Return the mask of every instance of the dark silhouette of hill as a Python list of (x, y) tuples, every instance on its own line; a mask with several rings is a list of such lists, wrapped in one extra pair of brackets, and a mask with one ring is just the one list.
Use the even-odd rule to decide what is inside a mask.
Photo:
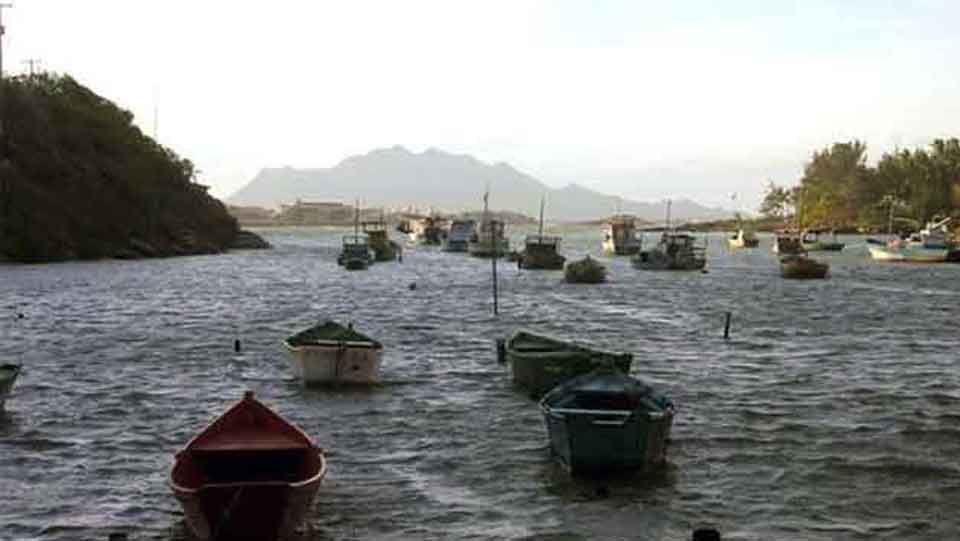
[[(365, 206), (415, 206), (421, 209), (432, 207), (439, 211), (454, 212), (477, 209), (482, 205), (481, 196), (489, 184), (491, 208), (537, 216), (541, 196), (547, 195), (547, 217), (554, 221), (576, 221), (596, 219), (613, 214), (618, 208), (648, 220), (658, 220), (664, 217), (664, 204), (637, 202), (599, 193), (575, 184), (556, 190), (505, 163), (488, 164), (468, 155), (461, 155), (430, 149), (418, 154), (397, 146), (347, 158), (332, 168), (312, 169), (278, 168), (262, 169), (254, 179), (227, 200), (233, 204), (271, 207), (297, 200), (333, 200), (350, 202), (359, 197)], [(708, 208), (686, 200), (673, 202), (673, 215), (680, 219), (716, 218), (728, 214), (721, 210)]]
[(25, 262), (113, 257), (130, 258), (220, 252), (237, 240), (238, 226), (220, 201), (207, 194), (206, 187), (193, 182), (194, 165), (143, 134), (132, 122), (133, 115), (66, 76), (42, 74), (3, 80), (6, 142), (0, 150), (0, 258)]

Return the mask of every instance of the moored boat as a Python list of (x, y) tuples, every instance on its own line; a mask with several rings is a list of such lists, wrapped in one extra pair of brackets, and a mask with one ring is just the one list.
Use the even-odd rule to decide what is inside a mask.
[(640, 242), (636, 235), (636, 221), (635, 217), (628, 215), (618, 214), (609, 218), (604, 226), (604, 236), (602, 245), (605, 252), (615, 255), (635, 255), (640, 249)]
[(674, 415), (674, 407), (670, 398), (637, 379), (626, 375), (618, 369), (608, 367), (595, 370), (562, 383), (545, 395), (540, 403), (549, 435), (551, 453), (571, 473), (601, 470), (646, 469), (662, 465), (666, 460), (666, 451)]
[(409, 225), (409, 235), (410, 241), (418, 244), (429, 245), (441, 245), (446, 234), (447, 220), (441, 217), (431, 215), (418, 219), (412, 220)]
[(16, 364), (4, 364), (0, 366), (0, 410), (4, 407), (6, 400), (11, 393), (14, 385), (20, 374), (21, 370), (21, 366)]
[(468, 219), (458, 219), (451, 222), (449, 229), (445, 236), (443, 244), (443, 250), (447, 252), (467, 252), (470, 239), (476, 234), (476, 221)]
[(829, 270), (829, 264), (810, 258), (805, 254), (791, 254), (780, 257), (781, 277), (789, 279), (821, 279), (826, 278)]
[(632, 362), (632, 354), (601, 351), (550, 337), (520, 330), (513, 333), (505, 343), (506, 359), (510, 365), (514, 384), (524, 388), (534, 396), (540, 396), (565, 380), (589, 372), (597, 367), (612, 365), (627, 373)]
[(606, 282), (607, 268), (588, 255), (583, 259), (572, 262), (566, 265), (564, 269), (565, 273), (565, 281), (569, 283), (583, 283), (594, 284)]
[(489, 191), (484, 194), (484, 207), (482, 220), (477, 230), (468, 243), (468, 251), (471, 256), (478, 257), (503, 257), (510, 252), (508, 240), (505, 236), (504, 222), (492, 219), (489, 214), (488, 203)]
[(844, 243), (838, 241), (834, 231), (828, 231), (813, 229), (802, 232), (801, 237), (801, 245), (804, 251), (841, 251), (845, 247)]
[(332, 383), (369, 384), (379, 382), (379, 371), (382, 360), (383, 348), (381, 343), (353, 329), (352, 324), (345, 327), (333, 321), (325, 321), (316, 325), (290, 336), (284, 340), (284, 345), (290, 354), (292, 371), (305, 384), (328, 384)]
[(755, 233), (751, 230), (746, 230), (741, 228), (728, 239), (728, 245), (732, 248), (736, 249), (749, 248), (756, 248), (759, 244), (759, 240)]
[(338, 264), (349, 270), (366, 270), (374, 261), (374, 257), (369, 244), (369, 240), (366, 235), (358, 234), (344, 236), (342, 240), (342, 248), (337, 260)]
[(664, 231), (658, 243), (650, 250), (642, 250), (630, 259), (634, 267), (645, 270), (701, 270), (705, 268), (706, 262), (706, 248), (697, 244), (694, 236), (688, 233)]
[(783, 255), (798, 254), (803, 253), (803, 249), (800, 237), (797, 233), (789, 230), (780, 230), (775, 233), (771, 249), (775, 253)]
[(537, 235), (528, 235), (525, 240), (524, 251), (519, 255), (518, 265), (521, 269), (544, 270), (563, 270), (566, 258), (557, 252), (561, 241), (560, 236), (547, 236), (543, 234), (544, 222), (544, 199), (541, 199), (540, 214), (538, 231)]
[(362, 223), (363, 232), (367, 235), (370, 250), (373, 252), (373, 259), (378, 262), (393, 261), (397, 259), (400, 253), (400, 245), (389, 239), (387, 228), (385, 221), (381, 217), (381, 221), (367, 222)]
[(292, 535), (302, 524), (312, 505), (326, 472), (326, 461), (322, 451), (305, 433), (260, 402), (248, 390), (242, 400), (236, 403), (199, 433), (177, 454), (170, 478), (170, 485), (184, 512), (184, 518), (193, 535), (202, 540), (272, 540)]

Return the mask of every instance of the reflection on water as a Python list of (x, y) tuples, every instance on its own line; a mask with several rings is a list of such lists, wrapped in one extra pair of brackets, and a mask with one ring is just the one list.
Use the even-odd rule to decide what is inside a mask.
[[(181, 513), (165, 482), (174, 451), (247, 388), (313, 435), (329, 451), (330, 471), (306, 536), (311, 539), (617, 539), (685, 539), (696, 524), (714, 523), (731, 539), (952, 538), (956, 529), (955, 510), (960, 503), (960, 373), (956, 368), (956, 307), (960, 298), (960, 266), (883, 265), (868, 261), (862, 239), (850, 238), (847, 251), (821, 256), (832, 264), (830, 280), (792, 283), (781, 279), (766, 237), (756, 251), (728, 252), (721, 236), (712, 236), (707, 274), (643, 272), (599, 254), (600, 231), (584, 227), (563, 232), (568, 258), (590, 253), (610, 266), (612, 282), (598, 286), (564, 285), (561, 272), (521, 271), (505, 261), (501, 267), (501, 317), (491, 317), (489, 262), (427, 248), (406, 249), (403, 263), (376, 264), (367, 272), (344, 273), (335, 263), (340, 232), (332, 229), (268, 230), (274, 251), (151, 261), (76, 263), (36, 266), (0, 266), (0, 311), (23, 310), (27, 319), (2, 323), (0, 358), (22, 361), (27, 368), (0, 421), (1, 539), (95, 539), (117, 530), (132, 531), (134, 539), (176, 540), (184, 535)], [(511, 389), (505, 367), (497, 365), (492, 342), (520, 325), (636, 354), (633, 372), (668, 389), (678, 407), (666, 472), (572, 480), (550, 461), (541, 413), (524, 395)], [(384, 385), (371, 389), (304, 389), (290, 376), (280, 339), (323, 316), (349, 320), (385, 344)], [(724, 311), (733, 311), (732, 340), (722, 340)], [(235, 338), (242, 339), (242, 353), (232, 351)]]

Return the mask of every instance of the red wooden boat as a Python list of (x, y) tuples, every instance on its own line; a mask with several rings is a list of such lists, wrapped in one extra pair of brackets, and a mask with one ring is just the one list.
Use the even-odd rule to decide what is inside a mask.
[(255, 399), (252, 392), (247, 391), (242, 400), (234, 405), (197, 435), (178, 453), (171, 474), (171, 488), (183, 507), (186, 523), (194, 535), (203, 540), (272, 540), (292, 534), (302, 523), (312, 504), (326, 471), (326, 462), (322, 451), (306, 434)]

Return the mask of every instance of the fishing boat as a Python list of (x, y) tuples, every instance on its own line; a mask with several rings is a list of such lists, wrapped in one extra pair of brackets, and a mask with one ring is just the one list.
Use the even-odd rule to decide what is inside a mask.
[(457, 219), (452, 221), (443, 241), (443, 251), (450, 252), (467, 252), (470, 239), (476, 234), (476, 221), (469, 219)]
[(638, 379), (628, 376), (617, 368), (606, 367), (584, 374), (560, 384), (542, 398), (540, 405), (549, 435), (551, 454), (571, 473), (605, 470), (650, 469), (664, 464), (675, 411), (671, 399)]
[(170, 485), (175, 496), (182, 506), (186, 523), (193, 535), (200, 540), (272, 540), (291, 536), (302, 524), (312, 505), (326, 472), (326, 461), (322, 450), (301, 430), (258, 401), (248, 390), (241, 399), (199, 433), (176, 455), (170, 478)]
[(355, 209), (355, 214), (354, 233), (351, 235), (347, 235), (342, 238), (342, 248), (337, 260), (338, 264), (349, 270), (366, 270), (374, 261), (374, 257), (370, 247), (370, 242), (368, 236), (359, 232), (359, 202)]
[(844, 249), (845, 244), (837, 240), (836, 231), (828, 231), (816, 229), (804, 230), (801, 236), (801, 245), (805, 251), (840, 251)]
[(728, 243), (730, 247), (735, 249), (750, 248), (756, 248), (759, 244), (759, 240), (754, 231), (740, 227), (735, 234), (728, 238)]
[(635, 217), (629, 215), (617, 214), (608, 219), (604, 226), (604, 236), (602, 245), (605, 252), (615, 255), (635, 255), (640, 249), (640, 242), (636, 234), (636, 221)]
[(788, 279), (821, 279), (826, 278), (830, 267), (827, 263), (818, 261), (809, 257), (804, 253), (783, 255), (780, 259), (781, 277)]
[(483, 217), (479, 227), (468, 243), (468, 251), (470, 255), (477, 257), (502, 257), (510, 252), (508, 240), (505, 236), (504, 223), (490, 217), (488, 206), (489, 191), (483, 197), (484, 204)]
[(706, 247), (697, 244), (695, 237), (689, 233), (664, 231), (659, 241), (655, 247), (649, 250), (642, 250), (631, 259), (633, 266), (639, 269), (648, 270), (701, 270), (705, 268), (706, 262)]
[(538, 234), (534, 235), (528, 235), (525, 240), (524, 250), (520, 255), (518, 262), (519, 268), (524, 269), (547, 270), (563, 270), (566, 258), (557, 252), (561, 241), (560, 236), (547, 236), (543, 234), (544, 220), (543, 216), (544, 206), (544, 199), (541, 200)]
[(799, 234), (790, 230), (779, 230), (775, 232), (772, 247), (772, 251), (777, 254), (785, 255), (798, 254), (803, 253), (803, 248)]
[(0, 366), (0, 409), (3, 408), (6, 400), (10, 394), (15, 383), (21, 372), (21, 366), (14, 364), (4, 364)]
[(928, 223), (926, 227), (920, 231), (902, 239), (893, 235), (893, 213), (894, 205), (890, 204), (890, 214), (888, 226), (888, 240), (885, 242), (874, 239), (867, 239), (868, 249), (874, 260), (893, 262), (933, 263), (946, 262), (951, 252), (952, 247), (947, 240), (946, 225), (950, 222), (950, 218), (936, 222)]
[(409, 237), (410, 241), (417, 244), (430, 245), (441, 245), (446, 234), (447, 220), (441, 217), (431, 215), (416, 219), (411, 221), (409, 225)]
[(594, 284), (606, 282), (607, 268), (588, 255), (583, 259), (566, 264), (565, 270), (565, 281), (569, 283), (583, 283)]
[(369, 384), (379, 382), (379, 372), (382, 359), (383, 347), (381, 343), (353, 329), (352, 323), (345, 327), (333, 321), (325, 321), (290, 336), (284, 340), (284, 345), (289, 352), (292, 371), (305, 385), (338, 383), (357, 384)]
[(506, 359), (510, 365), (514, 384), (525, 389), (533, 396), (540, 396), (565, 380), (588, 372), (600, 366), (612, 365), (627, 373), (632, 362), (632, 354), (607, 352), (593, 349), (577, 344), (521, 330), (517, 330), (505, 342)]
[(381, 214), (381, 219), (377, 221), (362, 222), (362, 228), (368, 239), (369, 247), (373, 253), (373, 259), (379, 262), (392, 261), (397, 260), (401, 249), (399, 244), (389, 239), (386, 222)]

